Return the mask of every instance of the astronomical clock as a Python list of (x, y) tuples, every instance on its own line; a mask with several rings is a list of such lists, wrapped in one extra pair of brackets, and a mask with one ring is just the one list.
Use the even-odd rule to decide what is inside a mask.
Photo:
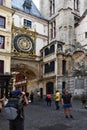
[(16, 36), (15, 37), (13, 42), (15, 50), (19, 52), (28, 53), (32, 53), (34, 49), (34, 44), (33, 40), (29, 35), (25, 34), (19, 34)]
[(14, 26), (14, 25), (13, 23), (12, 30), (12, 42), (13, 40), (12, 44), (11, 55), (13, 58), (14, 56), (19, 57), (34, 58), (36, 58), (35, 52), (36, 50), (36, 43), (35, 43), (37, 35), (36, 30), (33, 31), (28, 28), (24, 26), (25, 27), (18, 27)]

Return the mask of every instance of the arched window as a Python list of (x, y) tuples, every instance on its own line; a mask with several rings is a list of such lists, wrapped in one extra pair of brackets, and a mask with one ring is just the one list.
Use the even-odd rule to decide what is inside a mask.
[(61, 44), (57, 44), (57, 49), (62, 51), (62, 45)]
[(51, 45), (50, 48), (50, 53), (56, 52), (55, 51), (55, 45)]
[(45, 56), (49, 54), (49, 48), (46, 48), (45, 51)]

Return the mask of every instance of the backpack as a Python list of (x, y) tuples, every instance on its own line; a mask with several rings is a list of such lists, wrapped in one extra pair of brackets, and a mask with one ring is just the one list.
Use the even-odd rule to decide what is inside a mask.
[(18, 117), (20, 109), (23, 107), (22, 101), (21, 103), (20, 100), (18, 97), (13, 97), (9, 99), (7, 104), (3, 107), (2, 113), (5, 119), (10, 120), (14, 120)]

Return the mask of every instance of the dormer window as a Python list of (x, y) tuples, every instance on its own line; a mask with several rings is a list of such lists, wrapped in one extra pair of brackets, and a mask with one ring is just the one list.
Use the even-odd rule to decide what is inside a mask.
[(27, 7), (27, 9), (31, 9), (32, 3), (32, 1), (30, 0), (25, 0), (23, 6), (26, 10)]

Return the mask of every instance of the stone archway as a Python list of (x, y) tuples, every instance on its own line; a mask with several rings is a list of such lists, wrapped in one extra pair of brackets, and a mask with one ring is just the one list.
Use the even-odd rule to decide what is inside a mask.
[[(11, 66), (11, 72), (16, 72), (17, 73), (18, 72), (25, 76), (25, 79), (27, 83), (26, 82), (27, 86), (28, 91), (30, 89), (28, 88), (34, 86), (38, 86), (37, 83), (38, 85), (39, 73), (39, 63), (37, 61), (33, 60), (25, 59), (27, 60), (23, 59), (16, 58), (12, 59)], [(30, 82), (33, 81), (31, 86)]]

